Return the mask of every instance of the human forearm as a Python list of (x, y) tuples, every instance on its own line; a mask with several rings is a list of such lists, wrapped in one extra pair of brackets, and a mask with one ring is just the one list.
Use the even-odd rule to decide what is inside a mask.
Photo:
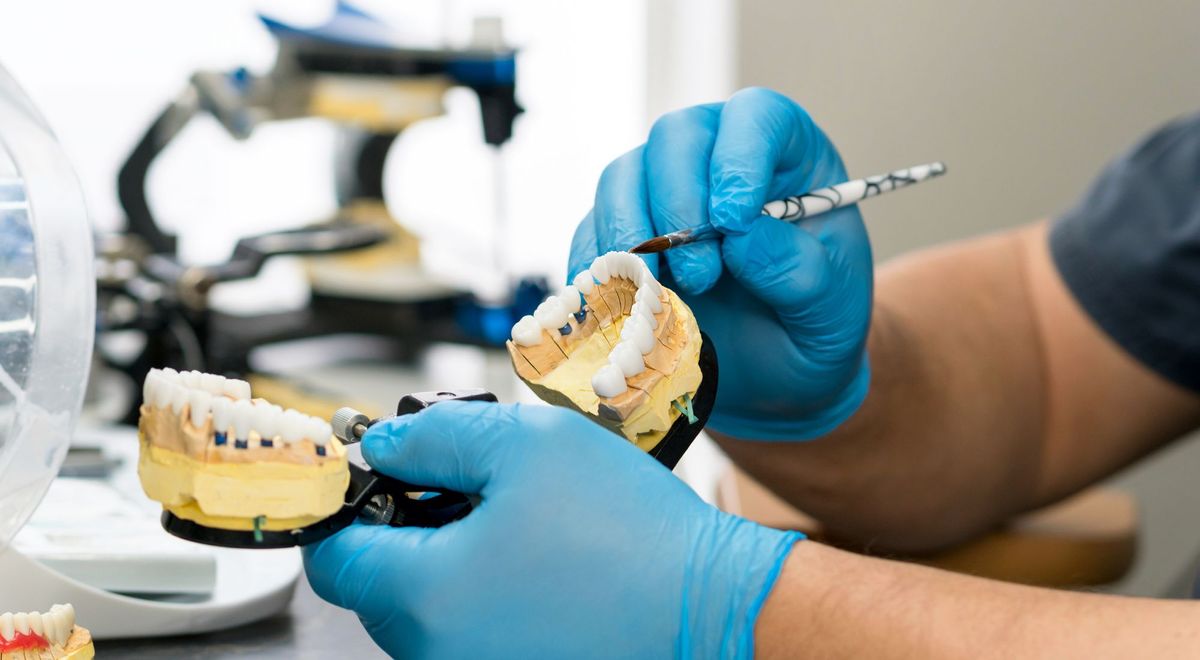
[(896, 549), (918, 550), (954, 542), (1026, 506), (1038, 464), (1042, 393), (1038, 344), (1024, 287), (1012, 285), (1021, 278), (1023, 254), (1014, 235), (1001, 235), (930, 251), (894, 263), (880, 270), (868, 349), (872, 373), (870, 392), (861, 409), (835, 432), (821, 439), (798, 443), (745, 442), (718, 437), (732, 458), (772, 490), (822, 521), (830, 532), (854, 540), (871, 540)]
[(1018, 512), (1056, 500), (1106, 476), (1194, 426), (1200, 419), (1200, 398), (1151, 372), (1120, 348), (1081, 309), (1063, 283), (1048, 253), (1045, 222), (1001, 234), (939, 248), (896, 261), (880, 270), (868, 352), (872, 369), (871, 392), (857, 414), (828, 436), (808, 443), (761, 443), (719, 438), (730, 455), (768, 487), (817, 518), (834, 534), (904, 550), (924, 550), (962, 540)]
[(788, 657), (956, 658), (961, 657), (1196, 657), (1200, 650), (1200, 603), (1126, 598), (1050, 590), (1007, 584), (917, 566), (857, 556), (810, 542), (795, 545), (756, 625), (756, 655), (763, 658)]

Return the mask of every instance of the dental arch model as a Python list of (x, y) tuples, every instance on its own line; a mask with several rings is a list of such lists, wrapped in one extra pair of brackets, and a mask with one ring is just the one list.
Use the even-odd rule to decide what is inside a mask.
[(517, 375), (542, 399), (552, 404), (575, 409), (648, 451), (654, 448), (680, 414), (691, 416), (690, 403), (702, 380), (699, 362), (701, 335), (691, 310), (672, 292), (660, 284), (638, 256), (624, 252), (611, 252), (596, 258), (589, 269), (582, 271), (556, 296), (550, 296), (529, 316), (525, 316), (512, 327), (512, 338), (507, 344)]
[(341, 507), (350, 478), (345, 451), (327, 421), (252, 398), (249, 383), (210, 374), (152, 369), (146, 378), (139, 422), (139, 476), (144, 492), (177, 517), (211, 528), (256, 532), (297, 529), (326, 518)]
[(0, 613), (0, 660), (91, 660), (94, 656), (94, 648), (90, 632), (86, 629), (75, 624), (75, 610), (70, 604), (56, 604), (46, 613), (32, 612)]

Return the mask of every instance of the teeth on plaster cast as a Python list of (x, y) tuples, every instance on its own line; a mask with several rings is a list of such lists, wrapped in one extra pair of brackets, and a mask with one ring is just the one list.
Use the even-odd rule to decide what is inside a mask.
[(608, 282), (611, 276), (610, 266), (608, 262), (607, 255), (599, 255), (593, 262), (590, 268), (590, 273), (598, 283), (604, 284)]
[(211, 405), (212, 411), (213, 428), (215, 432), (227, 433), (233, 422), (233, 409), (234, 401), (223, 396), (219, 396), (214, 398)]
[(633, 343), (642, 354), (647, 354), (652, 351), (656, 342), (651, 328), (642, 318), (635, 316), (631, 316), (626, 321), (622, 328), (620, 336), (622, 341), (629, 341)]
[(655, 299), (661, 301), (663, 294), (663, 289), (660, 283), (653, 277), (645, 277), (641, 285), (641, 287), (649, 290), (651, 296)]
[(175, 369), (167, 367), (160, 371), (161, 375), (165, 378), (168, 383), (177, 384), (181, 384), (180, 375)]
[(620, 369), (625, 378), (633, 377), (645, 370), (644, 360), (642, 354), (632, 342), (626, 341), (621, 341), (613, 349), (609, 355), (609, 361)]
[(146, 375), (143, 386), (143, 404), (154, 406), (156, 386), (163, 381), (160, 370), (152, 369)]
[(232, 423), (235, 429), (235, 436), (237, 440), (246, 440), (252, 427), (254, 412), (254, 406), (247, 400), (241, 399), (234, 402), (232, 416)]
[(247, 400), (251, 398), (251, 389), (249, 383), (243, 380), (233, 379), (226, 379), (224, 383), (224, 393), (236, 399), (243, 399)]
[(197, 371), (180, 372), (180, 380), (183, 386), (191, 389), (200, 387), (200, 380), (201, 374)]
[(253, 404), (252, 426), (262, 439), (270, 443), (279, 434), (283, 410), (274, 405), (260, 401)]
[(644, 303), (647, 308), (654, 314), (658, 314), (662, 311), (663, 307), (661, 300), (652, 292), (648, 285), (652, 278), (647, 278), (647, 281), (639, 288), (635, 294), (635, 302)]
[(289, 409), (284, 411), (282, 418), (280, 435), (282, 440), (285, 444), (292, 444), (300, 442), (304, 439), (305, 431), (305, 426), (307, 417), (295, 410)]
[(224, 384), (225, 378), (215, 374), (206, 374), (201, 374), (200, 387), (211, 394), (219, 395), (224, 393)]
[(636, 301), (631, 309), (630, 316), (639, 318), (646, 322), (652, 330), (658, 328), (658, 322), (654, 315), (650, 311), (648, 305), (641, 301)]
[(316, 417), (310, 417), (308, 424), (308, 431), (306, 435), (318, 446), (324, 446), (328, 445), (332, 434), (332, 430), (330, 424), (322, 418)]
[(591, 382), (593, 389), (598, 396), (608, 398), (616, 396), (624, 392), (628, 389), (625, 381), (625, 377), (619, 367), (610, 363), (603, 366), (593, 375)]
[[(13, 641), (17, 635), (37, 635), (55, 645), (62, 646), (66, 644), (74, 627), (74, 610), (70, 606), (54, 605), (49, 612), (24, 612), (0, 614), (0, 641)], [(34, 652), (33, 655), (16, 656), (30, 658), (43, 658), (48, 656)], [(3, 657), (8, 658), (10, 654), (5, 652)]]
[(190, 409), (191, 424), (198, 428), (203, 426), (208, 417), (211, 407), (213, 396), (207, 391), (200, 389), (193, 389), (188, 392), (188, 402)]
[(185, 386), (172, 384), (168, 388), (168, 399), (171, 410), (176, 414), (180, 414), (187, 402), (189, 390)]
[(567, 285), (562, 289), (558, 295), (558, 299), (570, 314), (574, 314), (580, 310), (582, 306), (579, 290), (573, 285)]
[(595, 281), (590, 271), (585, 269), (577, 274), (573, 280), (573, 284), (579, 292), (585, 295), (590, 295), (593, 291), (595, 287)]
[(515, 343), (520, 346), (534, 346), (540, 344), (543, 339), (541, 326), (533, 316), (528, 315), (523, 317), (513, 326), (512, 333), (512, 338)]
[(561, 301), (555, 296), (550, 296), (536, 308), (533, 315), (535, 319), (542, 328), (553, 331), (567, 324), (570, 313)]

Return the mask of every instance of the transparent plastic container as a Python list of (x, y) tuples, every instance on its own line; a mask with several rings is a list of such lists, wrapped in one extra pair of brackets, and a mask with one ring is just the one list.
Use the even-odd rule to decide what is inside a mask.
[(95, 297), (91, 232), (79, 184), (52, 132), (8, 73), (0, 66), (0, 548), (4, 548), (36, 508), (63, 461), (81, 406), (93, 344)]

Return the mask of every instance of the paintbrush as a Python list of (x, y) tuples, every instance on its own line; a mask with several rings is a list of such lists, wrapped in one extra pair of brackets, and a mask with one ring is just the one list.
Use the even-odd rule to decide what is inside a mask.
[[(898, 170), (885, 174), (849, 181), (768, 203), (762, 208), (762, 215), (769, 216), (780, 220), (792, 222), (808, 218), (860, 202), (865, 199), (944, 174), (946, 170), (944, 163), (935, 162)], [(707, 223), (700, 226), (669, 233), (648, 240), (631, 249), (631, 253), (646, 254), (662, 252), (668, 249), (699, 241), (717, 239), (721, 234), (715, 227)]]

